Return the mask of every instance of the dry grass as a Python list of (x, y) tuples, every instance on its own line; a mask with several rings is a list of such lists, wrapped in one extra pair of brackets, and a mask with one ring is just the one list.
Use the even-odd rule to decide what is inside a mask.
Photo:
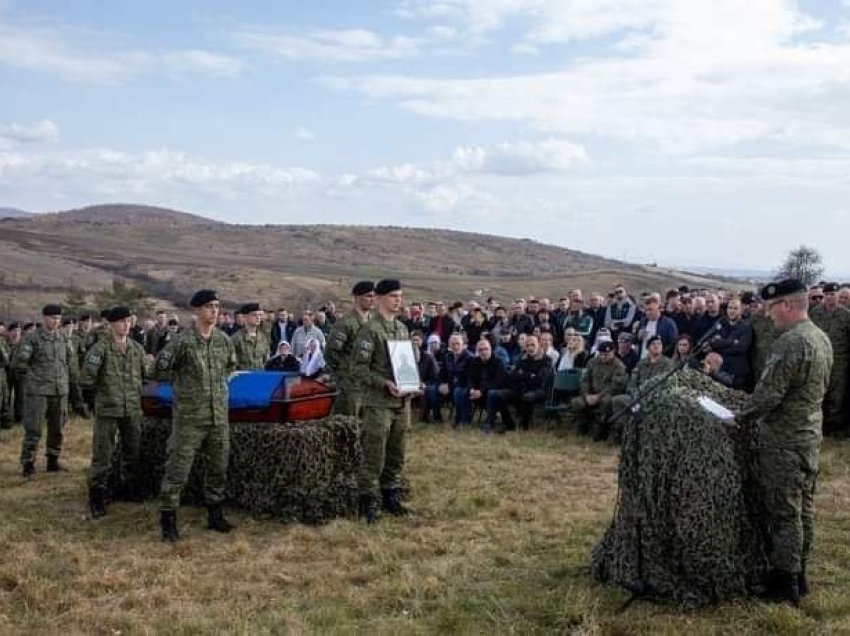
[(693, 612), (639, 602), (622, 615), (615, 611), (627, 596), (622, 590), (594, 585), (586, 574), (589, 552), (609, 520), (617, 486), (615, 451), (574, 438), (546, 433), (485, 437), (479, 433), (417, 428), (410, 438), (408, 472), (418, 515), (406, 520), (384, 519), (375, 529), (346, 519), (323, 527), (285, 526), (232, 513), (240, 528), (228, 537), (205, 532), (203, 511), (183, 509), (180, 520), (185, 539), (172, 548), (158, 541), (156, 505), (114, 504), (107, 518), (94, 522), (86, 518), (84, 473), (88, 462), (90, 426), (74, 420), (68, 429), (66, 460), (72, 471), (59, 476), (42, 474), (27, 484), (18, 475), (19, 429), (0, 448), (0, 633), (192, 634), (201, 633), (465, 633), (697, 634), (850, 633), (850, 549), (847, 545), (850, 453), (846, 444), (828, 444), (823, 461), (824, 472), (818, 496), (818, 540), (813, 575), (815, 590), (800, 611), (747, 601)]

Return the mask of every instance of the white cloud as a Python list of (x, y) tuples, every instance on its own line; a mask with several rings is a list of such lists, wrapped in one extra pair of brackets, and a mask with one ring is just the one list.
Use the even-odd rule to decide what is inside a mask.
[(0, 149), (8, 149), (22, 144), (43, 143), (56, 143), (59, 138), (59, 128), (50, 119), (44, 119), (33, 124), (29, 125), (13, 123), (6, 125), (0, 125)]
[(298, 139), (305, 141), (309, 141), (315, 139), (315, 133), (311, 129), (302, 126), (297, 128), (294, 132), (294, 136)]
[(218, 77), (231, 77), (239, 75), (244, 69), (244, 64), (238, 58), (202, 50), (179, 50), (152, 51), (133, 47), (114, 35), (40, 21), (18, 22), (4, 22), (0, 16), (0, 65), (26, 70), (56, 74), (68, 80), (99, 83), (118, 83), (131, 77), (148, 74), (162, 74), (174, 76), (197, 74)]
[(289, 33), (273, 31), (263, 27), (247, 26), (237, 30), (231, 37), (239, 45), (265, 53), (286, 60), (314, 60), (336, 62), (363, 62), (406, 58), (419, 53), (417, 40), (404, 36), (385, 37), (373, 31), (364, 29), (330, 30), (319, 30), (306, 33)]

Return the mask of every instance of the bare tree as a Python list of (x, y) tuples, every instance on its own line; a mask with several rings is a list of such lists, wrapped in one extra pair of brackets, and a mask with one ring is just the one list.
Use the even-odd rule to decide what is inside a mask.
[(818, 251), (804, 245), (802, 245), (795, 250), (791, 251), (777, 273), (777, 279), (792, 278), (796, 278), (800, 280), (807, 286), (811, 285), (819, 279), (823, 273), (824, 269), (822, 262), (822, 258)]

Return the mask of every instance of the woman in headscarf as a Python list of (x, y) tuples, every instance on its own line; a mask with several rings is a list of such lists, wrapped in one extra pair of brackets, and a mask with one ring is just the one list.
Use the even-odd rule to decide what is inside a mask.
[(318, 340), (314, 338), (310, 338), (306, 343), (305, 352), (301, 360), (300, 373), (304, 376), (310, 378), (314, 378), (320, 375), (323, 371), (325, 367), (325, 360)]
[(272, 371), (299, 372), (300, 368), (300, 362), (291, 352), (291, 345), (287, 342), (283, 340), (278, 345), (278, 353), (268, 360), (265, 366), (265, 370)]

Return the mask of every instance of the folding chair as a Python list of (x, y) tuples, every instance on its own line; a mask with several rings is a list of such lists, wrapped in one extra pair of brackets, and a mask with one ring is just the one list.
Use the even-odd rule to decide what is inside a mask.
[(561, 393), (578, 394), (580, 387), (582, 369), (569, 369), (567, 370), (558, 371), (554, 374), (545, 408), (548, 413), (564, 411), (569, 409), (569, 403), (555, 403), (555, 395), (556, 391)]

